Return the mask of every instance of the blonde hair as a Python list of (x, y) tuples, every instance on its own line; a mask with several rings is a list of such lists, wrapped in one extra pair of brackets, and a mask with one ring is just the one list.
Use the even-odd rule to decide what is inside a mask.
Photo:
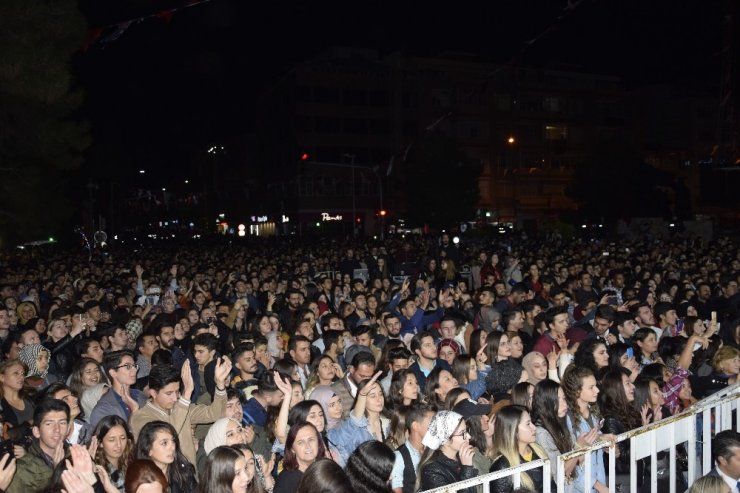
[[(494, 458), (494, 462), (498, 458), (503, 456), (508, 462), (510, 467), (514, 467), (521, 464), (521, 460), (518, 445), (518, 428), (524, 415), (530, 413), (525, 407), (518, 405), (511, 405), (501, 408), (496, 417), (492, 446)], [(547, 457), (547, 455), (541, 447), (534, 442), (529, 445), (533, 453), (533, 460)], [(534, 491), (534, 484), (528, 474), (522, 472), (521, 477), (521, 486)]]
[(691, 486), (687, 493), (723, 493), (724, 480), (718, 476), (710, 476), (709, 475), (697, 479)]
[(726, 345), (723, 345), (715, 354), (712, 361), (712, 367), (715, 372), (722, 372), (721, 363), (725, 361), (733, 359), (740, 356), (740, 350), (734, 347)]

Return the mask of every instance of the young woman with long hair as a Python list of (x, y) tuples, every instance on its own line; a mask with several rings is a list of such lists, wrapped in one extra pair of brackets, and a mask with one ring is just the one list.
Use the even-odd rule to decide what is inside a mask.
[(631, 346), (621, 342), (617, 342), (617, 343), (610, 345), (608, 349), (609, 355), (609, 371), (614, 371), (623, 368), (629, 371), (629, 376), (631, 381), (634, 382), (639, 375), (639, 367), (634, 356), (634, 351)]
[(255, 479), (247, 466), (247, 460), (241, 452), (229, 446), (220, 446), (213, 449), (208, 455), (205, 467), (201, 474), (197, 492), (202, 493), (247, 493), (248, 486)]
[(23, 392), (25, 379), (26, 369), (25, 365), (18, 360), (6, 360), (0, 364), (0, 384), (2, 395), (0, 402), (2, 409), (2, 421), (12, 426), (17, 426), (24, 423), (30, 423), (33, 419), (34, 406), (31, 400), (26, 397)]
[(658, 382), (651, 378), (639, 377), (635, 382), (634, 399), (631, 406), (639, 413), (642, 418), (643, 423), (656, 422), (663, 418), (663, 407), (665, 400), (659, 386)]
[(377, 372), (371, 379), (364, 380), (358, 384), (357, 395), (349, 418), (345, 422), (344, 426), (330, 430), (328, 435), (330, 441), (336, 445), (340, 455), (340, 465), (345, 464), (350, 454), (362, 443), (369, 440), (375, 440), (383, 442), (390, 436), (390, 420), (386, 415), (386, 411), (384, 407), (385, 399), (381, 386), (376, 380), (380, 377), (381, 372)]
[(403, 406), (408, 406), (420, 401), (419, 389), (416, 376), (412, 370), (407, 369), (403, 369), (393, 373), (390, 388), (388, 400), (393, 410)]
[(452, 365), (452, 372), (453, 376), (458, 382), (460, 386), (466, 389), (474, 400), (478, 399), (486, 392), (486, 386), (485, 382), (488, 372), (485, 368), (486, 364), (477, 362), (476, 358), (468, 354), (457, 355)]
[[(477, 404), (469, 398), (469, 394), (463, 389), (454, 389), (461, 390), (460, 397), (452, 408), (453, 411), (459, 413), (464, 418), (469, 436), (469, 444), (475, 448), (473, 460), (473, 467), (480, 471), (484, 472), (489, 470), (493, 462), (492, 458), (495, 454), (493, 447), (493, 441), (494, 425), (489, 415), (492, 411), (492, 406)], [(451, 396), (455, 391), (450, 391)]]
[(72, 369), (69, 379), (69, 384), (70, 388), (76, 395), (81, 396), (86, 389), (90, 388), (99, 383), (107, 381), (100, 366), (95, 360), (88, 358), (82, 358), (75, 363)]
[[(511, 405), (503, 408), (497, 413), (495, 421), (492, 447), (496, 454), (489, 472), (495, 472), (539, 459), (544, 459), (548, 457), (546, 453), (536, 442), (536, 428), (526, 407), (516, 405)], [(544, 479), (550, 482), (550, 478), (543, 479), (542, 469), (536, 468), (521, 474), (521, 485), (533, 491), (542, 491)], [(490, 483), (490, 491), (496, 493), (509, 493), (513, 488), (513, 482), (511, 476), (495, 480)]]
[(150, 459), (160, 468), (167, 478), (170, 486), (170, 493), (191, 493), (195, 491), (196, 481), (195, 467), (189, 462), (182, 453), (177, 432), (173, 426), (163, 421), (152, 421), (143, 426), (139, 434), (136, 450), (136, 458), (141, 459)]
[[(595, 377), (590, 369), (574, 365), (570, 365), (565, 372), (561, 383), (569, 411), (565, 419), (573, 441), (580, 436), (599, 433), (601, 417), (597, 402), (599, 391)], [(574, 484), (574, 492), (590, 491), (592, 487), (600, 493), (608, 491), (606, 484), (606, 476), (602, 450), (591, 452), (591, 478), (580, 477)], [(613, 436), (597, 435), (603, 439), (613, 439)], [(584, 489), (584, 480), (586, 485)]]
[[(645, 416), (644, 420), (633, 406), (635, 395), (635, 387), (630, 378), (627, 370), (622, 368), (618, 370), (612, 370), (605, 375), (602, 382), (600, 398), (600, 408), (604, 417), (603, 432), (618, 435), (648, 423)], [(629, 489), (629, 479), (623, 476), (629, 474), (630, 462), (630, 452), (629, 441), (625, 440), (617, 444), (618, 452), (615, 460), (616, 482)]]
[(487, 335), (486, 340), (486, 351), (485, 351), (487, 359), (486, 364), (492, 368), (497, 362), (505, 360), (511, 357), (511, 349), (508, 335), (502, 332), (494, 331)]
[(591, 370), (599, 383), (609, 367), (609, 356), (606, 344), (598, 339), (591, 339), (583, 342), (578, 348), (574, 356), (573, 364), (581, 367), (585, 367)]
[(112, 415), (103, 418), (97, 425), (93, 433), (93, 438), (95, 445), (91, 448), (95, 450), (93, 460), (98, 465), (104, 468), (109, 476), (111, 483), (121, 491), (123, 491), (127, 470), (132, 457), (135, 445), (134, 438), (129, 429), (127, 422), (118, 416)]
[[(551, 380), (544, 379), (535, 386), (532, 403), (532, 419), (535, 423), (537, 443), (542, 447), (552, 463), (556, 463), (557, 456), (571, 451), (577, 446), (588, 446), (594, 441), (598, 434), (598, 430), (594, 430), (573, 440), (567, 426), (565, 418), (568, 412), (568, 408), (564, 392), (559, 384)], [(573, 482), (577, 480), (579, 470), (577, 466), (583, 461), (582, 457), (565, 461), (565, 475), (568, 480), (566, 490), (573, 491)], [(556, 478), (557, 470), (552, 468), (552, 477)]]
[(428, 376), (425, 383), (425, 394), (428, 402), (440, 409), (444, 408), (445, 399), (449, 391), (459, 386), (457, 381), (447, 369), (435, 368)]
[[(477, 469), (473, 467), (473, 458), (475, 450), (469, 443), (469, 436), (464, 419), (460, 414), (452, 411), (439, 411), (432, 419), (422, 442), (426, 449), (421, 457), (417, 471), (417, 491), (422, 491), (448, 485), (455, 482), (476, 477), (479, 473)], [(459, 491), (459, 493), (475, 493), (475, 486)]]
[(635, 331), (632, 338), (632, 342), (635, 356), (639, 371), (641, 371), (644, 366), (657, 362), (661, 362), (657, 352), (658, 348), (658, 344), (657, 337), (654, 331), (650, 328), (643, 327)]
[(341, 367), (328, 355), (325, 354), (314, 360), (311, 366), (311, 370), (304, 394), (305, 398), (308, 399), (313, 389), (320, 385), (331, 386), (334, 381), (341, 377)]

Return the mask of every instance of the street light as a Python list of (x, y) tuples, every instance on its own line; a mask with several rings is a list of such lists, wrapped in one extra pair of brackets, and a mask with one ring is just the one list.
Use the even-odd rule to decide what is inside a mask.
[(514, 144), (516, 141), (514, 137), (513, 136), (509, 136), (507, 140), (508, 143), (510, 144)]

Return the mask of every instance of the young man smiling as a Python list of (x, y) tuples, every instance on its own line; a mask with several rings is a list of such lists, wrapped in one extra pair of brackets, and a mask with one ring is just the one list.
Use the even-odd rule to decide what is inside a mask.
[[(192, 425), (212, 423), (224, 415), (227, 403), (226, 386), (228, 382), (232, 365), (228, 358), (220, 358), (216, 361), (215, 376), (216, 388), (213, 402), (209, 405), (191, 404), (190, 400), (195, 386), (189, 365), (183, 365), (180, 372), (169, 366), (155, 366), (149, 374), (148, 385), (149, 401), (140, 409), (132, 414), (130, 422), (134, 436), (138, 436), (141, 429), (148, 422), (159, 420), (169, 423), (178, 431), (182, 452), (191, 463), (196, 463), (196, 452), (192, 437)], [(183, 391), (180, 395), (181, 381), (183, 385)]]
[(68, 429), (70, 414), (69, 407), (63, 401), (54, 399), (45, 399), (34, 409), (34, 425), (32, 429), (34, 439), (27, 453), (17, 461), (16, 472), (10, 485), (7, 489), (7, 493), (20, 493), (42, 491), (48, 484), (52, 476), (53, 468), (61, 462), (65, 455), (65, 440)]

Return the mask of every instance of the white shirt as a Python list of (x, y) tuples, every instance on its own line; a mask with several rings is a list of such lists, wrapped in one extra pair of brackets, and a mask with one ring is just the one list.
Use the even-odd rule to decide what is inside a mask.
[(718, 467), (715, 468), (722, 480), (730, 487), (730, 493), (739, 493), (737, 485), (739, 480), (731, 478), (727, 475)]

